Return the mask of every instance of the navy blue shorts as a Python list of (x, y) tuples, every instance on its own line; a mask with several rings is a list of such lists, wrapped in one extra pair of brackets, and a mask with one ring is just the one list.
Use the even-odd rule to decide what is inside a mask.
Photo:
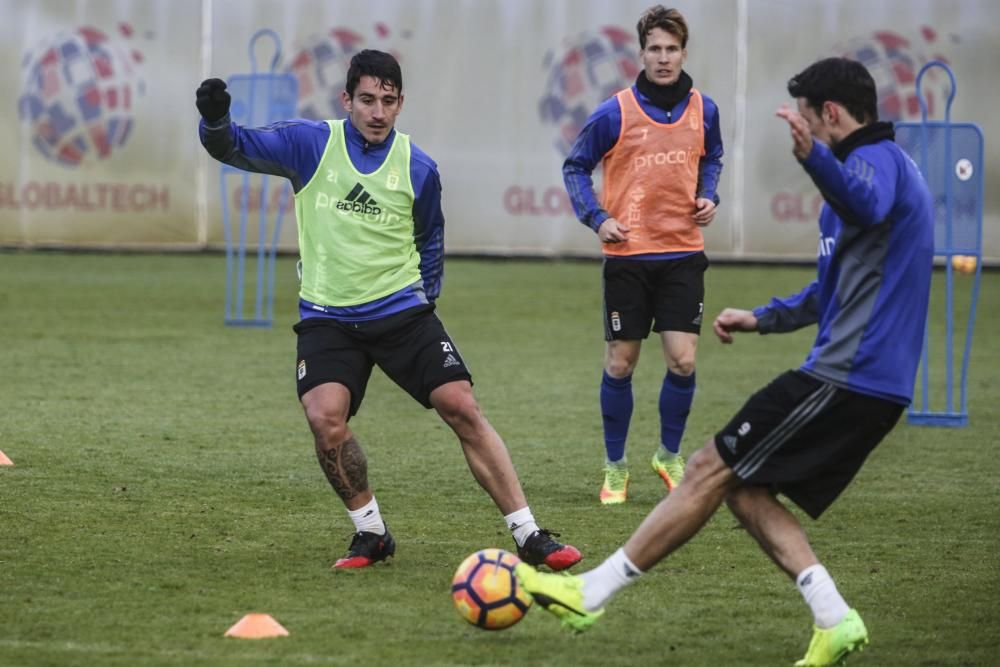
[(673, 331), (700, 334), (704, 304), (704, 274), (710, 262), (702, 251), (682, 258), (667, 260), (643, 260), (606, 257), (603, 265), (605, 340), (645, 340), (651, 332)]
[(796, 369), (784, 373), (751, 397), (735, 416), (715, 437), (715, 445), (722, 459), (745, 484), (768, 486), (773, 492), (785, 495), (815, 519), (834, 501), (852, 480), (870, 453), (893, 428), (905, 408), (901, 404), (840, 388)]
[(385, 318), (364, 322), (345, 322), (323, 317), (306, 318), (292, 327), (298, 335), (296, 377), (299, 398), (316, 386), (330, 382), (342, 383), (351, 391), (350, 416), (356, 414), (362, 402), (373, 366), (378, 365), (386, 375), (425, 407), (430, 408), (430, 394), (436, 388), (449, 382), (463, 380), (471, 381), (471, 375), (456, 347), (430, 304), (409, 309)]

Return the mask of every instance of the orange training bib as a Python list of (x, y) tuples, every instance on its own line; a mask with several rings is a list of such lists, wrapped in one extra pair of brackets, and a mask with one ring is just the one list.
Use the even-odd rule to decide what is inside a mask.
[(687, 108), (676, 122), (668, 124), (655, 122), (641, 108), (632, 90), (628, 88), (616, 94), (623, 118), (619, 140), (603, 158), (603, 205), (610, 215), (630, 228), (627, 242), (602, 245), (604, 254), (614, 256), (703, 250), (704, 243), (700, 227), (693, 220), (700, 159), (705, 154), (704, 141), (703, 104), (701, 94), (693, 89)]

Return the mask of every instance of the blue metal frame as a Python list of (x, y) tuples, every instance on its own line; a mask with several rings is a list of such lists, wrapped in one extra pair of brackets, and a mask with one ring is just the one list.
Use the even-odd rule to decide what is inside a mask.
[[(247, 239), (250, 214), (250, 173), (223, 164), (220, 173), (224, 237), (226, 248), (226, 271), (225, 324), (230, 326), (269, 327), (273, 325), (273, 308), (276, 252), (284, 215), (288, 207), (290, 188), (288, 184), (282, 189), (273, 221), (269, 221), (267, 213), (270, 200), (267, 175), (260, 175), (260, 195), (258, 212), (255, 291), (252, 317), (245, 316), (244, 297), (246, 274)], [(228, 80), (229, 87), (234, 93), (232, 115), (238, 118), (244, 126), (257, 126), (294, 116), (298, 94), (298, 81), (293, 75), (276, 73), (281, 54), (280, 38), (272, 29), (261, 29), (253, 35), (248, 45), (251, 74), (233, 75)], [(234, 234), (227, 188), (227, 176), (237, 174), (242, 178), (238, 235)], [(274, 53), (268, 73), (259, 73), (256, 56), (256, 42), (265, 35), (273, 41)], [(235, 92), (246, 87), (246, 99), (237, 99)], [(270, 225), (273, 229), (269, 237), (267, 231)], [(263, 99), (264, 109), (258, 108)]]
[[(944, 412), (931, 410), (929, 396), (930, 374), (930, 313), (923, 343), (920, 376), (920, 407), (911, 406), (907, 416), (909, 424), (954, 427), (966, 426), (969, 420), (967, 382), (973, 331), (981, 279), (982, 261), (982, 227), (984, 143), (981, 128), (971, 123), (951, 123), (951, 106), (956, 93), (956, 84), (953, 72), (945, 63), (935, 60), (927, 63), (921, 68), (916, 81), (917, 95), (921, 111), (920, 134), (920, 168), (927, 175), (932, 166), (944, 169), (945, 197), (944, 248), (935, 247), (935, 256), (943, 258), (945, 267), (945, 365), (946, 403)], [(976, 238), (974, 247), (955, 247), (953, 235), (953, 179), (952, 128), (972, 129), (979, 138), (976, 162), (978, 170), (978, 194), (976, 204)], [(959, 405), (956, 411), (954, 401), (954, 275), (953, 258), (960, 255), (976, 257), (976, 268), (971, 291), (959, 385)], [(950, 78), (951, 88), (946, 104), (944, 121), (928, 121), (926, 102), (921, 89), (922, 76), (932, 67), (942, 67)], [(929, 128), (943, 128), (945, 135), (945, 157), (943, 165), (929, 165), (927, 132)], [(897, 127), (914, 125), (900, 122)]]

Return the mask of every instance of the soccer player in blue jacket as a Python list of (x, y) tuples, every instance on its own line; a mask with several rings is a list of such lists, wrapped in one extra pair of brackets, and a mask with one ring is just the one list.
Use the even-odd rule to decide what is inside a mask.
[(819, 563), (798, 520), (776, 497), (780, 492), (817, 519), (848, 485), (874, 447), (889, 433), (911, 400), (927, 315), (933, 256), (933, 204), (927, 185), (908, 156), (895, 144), (892, 124), (877, 121), (876, 90), (872, 77), (861, 63), (832, 57), (815, 63), (789, 81), (788, 90), (797, 101), (798, 111), (783, 106), (776, 114), (789, 124), (795, 157), (817, 185), (825, 201), (820, 214), (817, 278), (797, 294), (751, 310), (724, 309), (712, 325), (721, 342), (732, 343), (732, 332), (781, 333), (815, 323), (819, 329), (812, 349), (801, 368), (786, 372), (751, 397), (733, 419), (691, 458), (683, 482), (651, 512), (625, 545), (598, 567), (579, 576), (553, 577), (519, 564), (518, 577), (534, 598), (571, 628), (582, 631), (595, 622), (612, 596), (694, 536), (724, 501), (766, 554), (794, 581), (814, 616), (814, 633), (806, 654), (797, 666), (831, 665), (868, 643), (868, 633), (858, 613), (844, 601), (827, 570)]
[(571, 566), (583, 557), (574, 546), (561, 544), (536, 523), (504, 443), (480, 410), (464, 360), (434, 311), (443, 271), (443, 224), (440, 180), (435, 162), (393, 126), (404, 104), (401, 69), (392, 54), (366, 49), (352, 56), (341, 101), (349, 117), (339, 121), (289, 120), (258, 128), (244, 128), (230, 121), (230, 96), (220, 78), (205, 80), (196, 92), (201, 142), (214, 158), (240, 169), (286, 177), (294, 189), (301, 269), (296, 375), (298, 395), (311, 429), (320, 466), (356, 528), (347, 554), (335, 562), (334, 569), (364, 568), (395, 554), (395, 546), (367, 477), (367, 459), (349, 423), (362, 403), (374, 365), (425, 407), (433, 408), (458, 437), (471, 472), (502, 513), (522, 560), (559, 570)]

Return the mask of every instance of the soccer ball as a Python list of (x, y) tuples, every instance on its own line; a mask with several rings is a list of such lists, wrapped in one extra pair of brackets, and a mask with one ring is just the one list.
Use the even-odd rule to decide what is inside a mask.
[(514, 625), (524, 617), (533, 601), (529, 593), (520, 587), (514, 573), (514, 567), (521, 561), (515, 554), (496, 548), (479, 550), (467, 557), (459, 566), (452, 581), (452, 596), (455, 607), (461, 617), (477, 627), (489, 630), (500, 630)]

